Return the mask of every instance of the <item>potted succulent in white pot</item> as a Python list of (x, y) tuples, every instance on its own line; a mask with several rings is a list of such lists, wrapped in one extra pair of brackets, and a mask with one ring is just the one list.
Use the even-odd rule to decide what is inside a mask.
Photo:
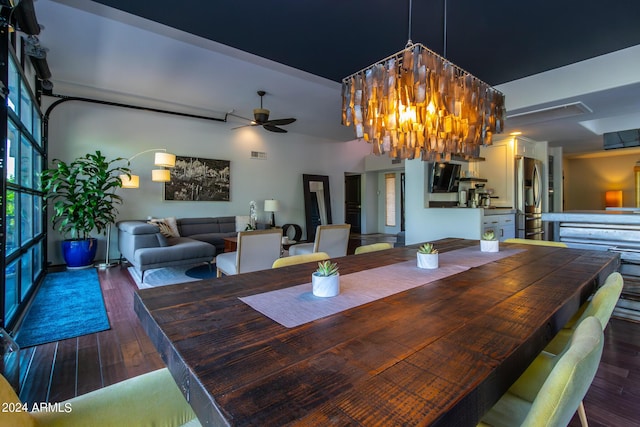
[(439, 262), (438, 251), (432, 243), (426, 243), (419, 247), (417, 254), (417, 264), (418, 268), (429, 269), (434, 269), (438, 268)]
[(69, 163), (57, 159), (53, 159), (53, 168), (44, 170), (41, 174), (42, 188), (45, 194), (45, 199), (53, 202), (51, 220), (55, 228), (67, 238), (62, 243), (63, 256), (68, 268), (81, 268), (91, 266), (97, 250), (97, 239), (89, 235), (93, 231), (104, 234), (109, 230), (109, 225), (115, 221), (117, 211), (114, 205), (122, 203), (122, 198), (114, 192), (123, 185), (119, 174), (130, 175), (127, 160), (122, 158), (108, 160), (99, 151), (75, 159)]
[(495, 235), (494, 230), (487, 230), (482, 236), (480, 243), (482, 252), (499, 252), (499, 242)]
[(320, 297), (332, 297), (338, 295), (340, 290), (338, 266), (337, 264), (326, 259), (325, 261), (319, 262), (317, 270), (312, 275), (312, 286), (314, 295)]

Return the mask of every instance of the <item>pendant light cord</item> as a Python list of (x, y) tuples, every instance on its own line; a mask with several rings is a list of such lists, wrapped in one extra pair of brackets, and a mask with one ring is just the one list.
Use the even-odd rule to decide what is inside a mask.
[(410, 47), (413, 43), (411, 39), (412, 19), (412, 0), (409, 0), (409, 4), (408, 23), (408, 39), (406, 47)]
[(444, 0), (443, 24), (443, 57), (446, 58), (447, 56), (447, 0)]

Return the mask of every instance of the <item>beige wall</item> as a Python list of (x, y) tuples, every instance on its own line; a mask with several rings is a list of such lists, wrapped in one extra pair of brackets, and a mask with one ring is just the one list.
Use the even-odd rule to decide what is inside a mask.
[(605, 208), (605, 192), (609, 190), (623, 190), (623, 207), (635, 207), (634, 167), (637, 161), (640, 161), (640, 154), (637, 150), (633, 152), (623, 149), (615, 152), (605, 152), (599, 157), (564, 157), (564, 210), (596, 210)]

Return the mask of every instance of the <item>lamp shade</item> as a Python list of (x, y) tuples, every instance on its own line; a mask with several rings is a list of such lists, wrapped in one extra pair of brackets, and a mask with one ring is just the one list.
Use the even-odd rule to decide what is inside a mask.
[(122, 188), (139, 188), (139, 176), (131, 174), (130, 177), (126, 175), (119, 175), (119, 177), (122, 183)]
[(622, 191), (620, 190), (609, 190), (611, 191), (606, 191), (605, 196), (605, 201), (606, 207), (621, 207), (623, 206), (622, 199)]
[(265, 212), (277, 212), (279, 209), (279, 202), (276, 200), (270, 199), (266, 199), (268, 200), (265, 200), (264, 208)]
[(166, 169), (155, 169), (153, 170), (152, 171), (152, 181), (157, 182), (167, 182), (171, 180), (170, 177), (170, 171)]
[(176, 156), (174, 154), (162, 152), (155, 153), (154, 163), (156, 166), (167, 167), (175, 167)]

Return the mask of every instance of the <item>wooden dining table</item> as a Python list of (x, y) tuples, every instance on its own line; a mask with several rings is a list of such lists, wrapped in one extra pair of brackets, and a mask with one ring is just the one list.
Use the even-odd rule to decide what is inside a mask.
[[(203, 425), (253, 425), (257, 426), (316, 425), (406, 426), (411, 425), (474, 426), (518, 377), (556, 333), (619, 264), (618, 253), (503, 243), (499, 247), (509, 256), (479, 265), (294, 327), (286, 327), (239, 299), (257, 294), (286, 289), (309, 282), (316, 265), (312, 263), (136, 291), (134, 306), (143, 326)], [(416, 245), (333, 259), (340, 267), (341, 280), (378, 268), (391, 267), (416, 258)], [(477, 240), (445, 239), (434, 242), (441, 254), (480, 246)]]

